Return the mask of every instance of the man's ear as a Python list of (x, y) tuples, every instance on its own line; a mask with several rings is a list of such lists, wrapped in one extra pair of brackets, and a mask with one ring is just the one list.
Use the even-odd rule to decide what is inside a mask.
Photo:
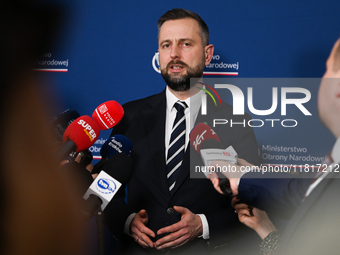
[(212, 44), (208, 44), (210, 45), (205, 46), (205, 66), (208, 66), (210, 63), (213, 56), (214, 50), (214, 46)]
[[(340, 76), (336, 75), (337, 79), (336, 77), (337, 81), (335, 82), (337, 82), (336, 91), (335, 90), (336, 94), (336, 98), (340, 99), (338, 98), (340, 98)], [(340, 71), (338, 72), (339, 74), (340, 72)]]

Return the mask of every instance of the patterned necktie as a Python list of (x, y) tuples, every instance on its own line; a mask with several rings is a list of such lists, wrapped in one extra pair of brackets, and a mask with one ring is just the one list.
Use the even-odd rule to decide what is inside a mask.
[(167, 175), (170, 194), (176, 183), (176, 178), (183, 160), (183, 157), (185, 149), (185, 140), (186, 124), (184, 111), (187, 106), (185, 102), (179, 101), (174, 104), (175, 109), (176, 108), (177, 112), (172, 129), (169, 145), (167, 159)]

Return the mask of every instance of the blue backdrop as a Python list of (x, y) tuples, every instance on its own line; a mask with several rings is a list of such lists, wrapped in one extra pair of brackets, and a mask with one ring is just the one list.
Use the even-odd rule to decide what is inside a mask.
[[(62, 32), (56, 42), (56, 47), (42, 56), (38, 63), (38, 69), (53, 69), (48, 72), (41, 72), (42, 76), (52, 80), (55, 98), (60, 102), (58, 110), (74, 108), (82, 115), (91, 115), (94, 109), (104, 101), (115, 100), (122, 104), (126, 102), (160, 92), (165, 86), (162, 76), (155, 70), (158, 66), (154, 56), (158, 49), (157, 38), (157, 20), (166, 11), (173, 8), (185, 8), (198, 13), (206, 22), (210, 29), (210, 41), (216, 47), (211, 65), (205, 69), (206, 74), (217, 72), (238, 77), (273, 77), (277, 78), (286, 77), (321, 77), (325, 69), (324, 65), (333, 44), (340, 35), (340, 18), (338, 13), (340, 2), (335, 0), (283, 1), (198, 1), (174, 1), (170, 2), (154, 1), (141, 2), (129, 1), (86, 1), (69, 0), (64, 2), (66, 12), (62, 22)], [(290, 135), (275, 128), (267, 129), (263, 127), (255, 130), (261, 151), (264, 145), (279, 146), (282, 141), (288, 147), (300, 142), (308, 149), (308, 153), (324, 155), (329, 151), (334, 139), (318, 121), (316, 106), (317, 84), (313, 83), (307, 89), (313, 94), (308, 106), (315, 120), (312, 127), (299, 122), (299, 128), (294, 128), (294, 138), (289, 140)], [(99, 140), (91, 149), (95, 157), (99, 155), (101, 144), (108, 138), (110, 131), (101, 132)], [(257, 102), (264, 102), (271, 99), (271, 89), (259, 93), (254, 87)], [(319, 134), (317, 140), (307, 139), (308, 132)], [(317, 152), (310, 151), (317, 145)], [(205, 75), (209, 77), (222, 77), (218, 76)], [(256, 106), (261, 109), (261, 103)]]
[[(110, 100), (117, 100), (120, 104), (160, 92), (166, 86), (161, 76), (155, 69), (157, 62), (154, 57), (158, 47), (157, 38), (157, 20), (166, 11), (173, 8), (184, 8), (198, 13), (208, 24), (210, 31), (210, 42), (216, 47), (212, 64), (204, 71), (223, 73), (238, 78), (270, 77), (275, 78), (302, 78), (321, 77), (325, 69), (325, 62), (334, 43), (340, 34), (340, 0), (297, 0), (274, 1), (270, 0), (234, 1), (201, 0), (173, 1), (117, 1), (99, 0), (95, 1), (83, 0), (57, 0), (64, 3), (66, 13), (62, 21), (62, 32), (55, 43), (57, 47), (43, 55), (37, 64), (37, 69), (50, 69), (40, 73), (43, 78), (47, 78), (52, 85), (54, 97), (58, 103), (56, 114), (68, 108), (74, 108), (82, 115), (92, 115), (93, 110), (101, 103)], [(311, 93), (311, 99), (307, 107), (312, 113), (312, 125), (305, 123), (303, 118), (296, 129), (285, 130), (281, 128), (267, 128), (255, 129), (262, 156), (267, 145), (308, 148), (307, 153), (297, 154), (323, 156), (331, 149), (334, 139), (331, 135), (318, 121), (316, 103), (318, 84), (314, 82), (306, 87)], [(271, 99), (271, 89), (258, 90), (254, 87), (255, 102), (265, 102)], [(94, 156), (98, 156), (101, 144), (108, 138), (110, 131), (101, 132), (99, 140), (91, 149)], [(299, 118), (294, 112), (286, 118)], [(266, 162), (285, 163), (278, 161), (274, 161), (263, 158)]]

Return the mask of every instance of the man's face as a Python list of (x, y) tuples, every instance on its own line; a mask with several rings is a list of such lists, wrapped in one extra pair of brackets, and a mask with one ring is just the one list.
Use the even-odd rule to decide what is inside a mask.
[(202, 77), (204, 66), (209, 64), (213, 53), (213, 46), (209, 45), (203, 48), (199, 25), (196, 20), (189, 18), (176, 20), (171, 20), (164, 22), (159, 31), (159, 56), (161, 73), (165, 81), (170, 88), (175, 91), (185, 91), (190, 89), (190, 78), (198, 78)]
[(335, 44), (326, 63), (326, 70), (324, 74), (319, 88), (318, 97), (318, 111), (320, 120), (334, 133), (334, 127), (339, 124), (334, 121), (340, 118), (339, 114), (340, 110), (339, 97), (340, 99), (340, 70), (334, 70), (335, 50), (339, 46), (340, 41), (338, 40)]

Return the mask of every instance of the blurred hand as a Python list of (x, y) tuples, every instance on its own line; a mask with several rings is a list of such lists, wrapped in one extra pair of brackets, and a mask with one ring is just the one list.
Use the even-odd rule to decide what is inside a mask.
[(137, 243), (141, 246), (145, 248), (149, 247), (153, 249), (154, 245), (149, 236), (154, 237), (155, 237), (155, 235), (153, 231), (149, 229), (146, 225), (148, 222), (148, 216), (147, 212), (144, 209), (137, 213), (131, 223), (130, 227), (130, 231), (132, 236)]
[(250, 166), (250, 167), (254, 166), (254, 165), (241, 158), (238, 158), (237, 164), (241, 166)]
[(242, 204), (237, 204), (235, 205), (235, 209), (238, 214), (238, 219), (239, 217), (240, 222), (244, 224), (250, 228), (254, 229), (261, 238), (263, 239), (271, 232), (277, 230), (276, 228), (269, 218), (266, 212), (249, 206), (241, 203)]
[[(241, 176), (243, 175), (245, 171), (244, 172), (246, 166), (250, 167), (254, 167), (255, 166), (249, 163), (245, 160), (240, 158), (238, 158), (238, 165), (233, 164), (226, 161), (220, 160), (212, 161), (212, 162), (210, 166), (214, 167), (215, 171), (220, 169), (222, 170), (221, 172), (225, 177), (229, 179), (230, 187), (233, 195), (238, 195), (238, 185), (240, 181)], [(219, 182), (218, 175), (215, 173), (217, 172), (213, 172), (207, 175), (207, 176), (211, 181), (214, 187), (219, 193), (223, 194), (223, 193), (219, 186)]]
[(61, 168), (70, 162), (69, 161), (69, 160), (64, 160), (60, 162), (59, 167)]
[(182, 214), (181, 220), (173, 225), (158, 230), (157, 234), (160, 235), (166, 233), (170, 233), (170, 234), (158, 240), (155, 244), (156, 248), (160, 250), (167, 247), (174, 248), (181, 246), (186, 243), (192, 239), (202, 235), (203, 229), (202, 222), (200, 216), (192, 213), (189, 209), (182, 207), (178, 206), (174, 206), (174, 210)]
[[(75, 158), (74, 161), (78, 163), (80, 163), (82, 159), (82, 155), (79, 153), (78, 153)], [(89, 163), (86, 167), (87, 170), (91, 173), (92, 173), (93, 167), (94, 167), (92, 163)]]
[(232, 198), (231, 203), (231, 205), (234, 209), (237, 203), (238, 204), (239, 204), (241, 200), (240, 199), (238, 196), (236, 196)]

